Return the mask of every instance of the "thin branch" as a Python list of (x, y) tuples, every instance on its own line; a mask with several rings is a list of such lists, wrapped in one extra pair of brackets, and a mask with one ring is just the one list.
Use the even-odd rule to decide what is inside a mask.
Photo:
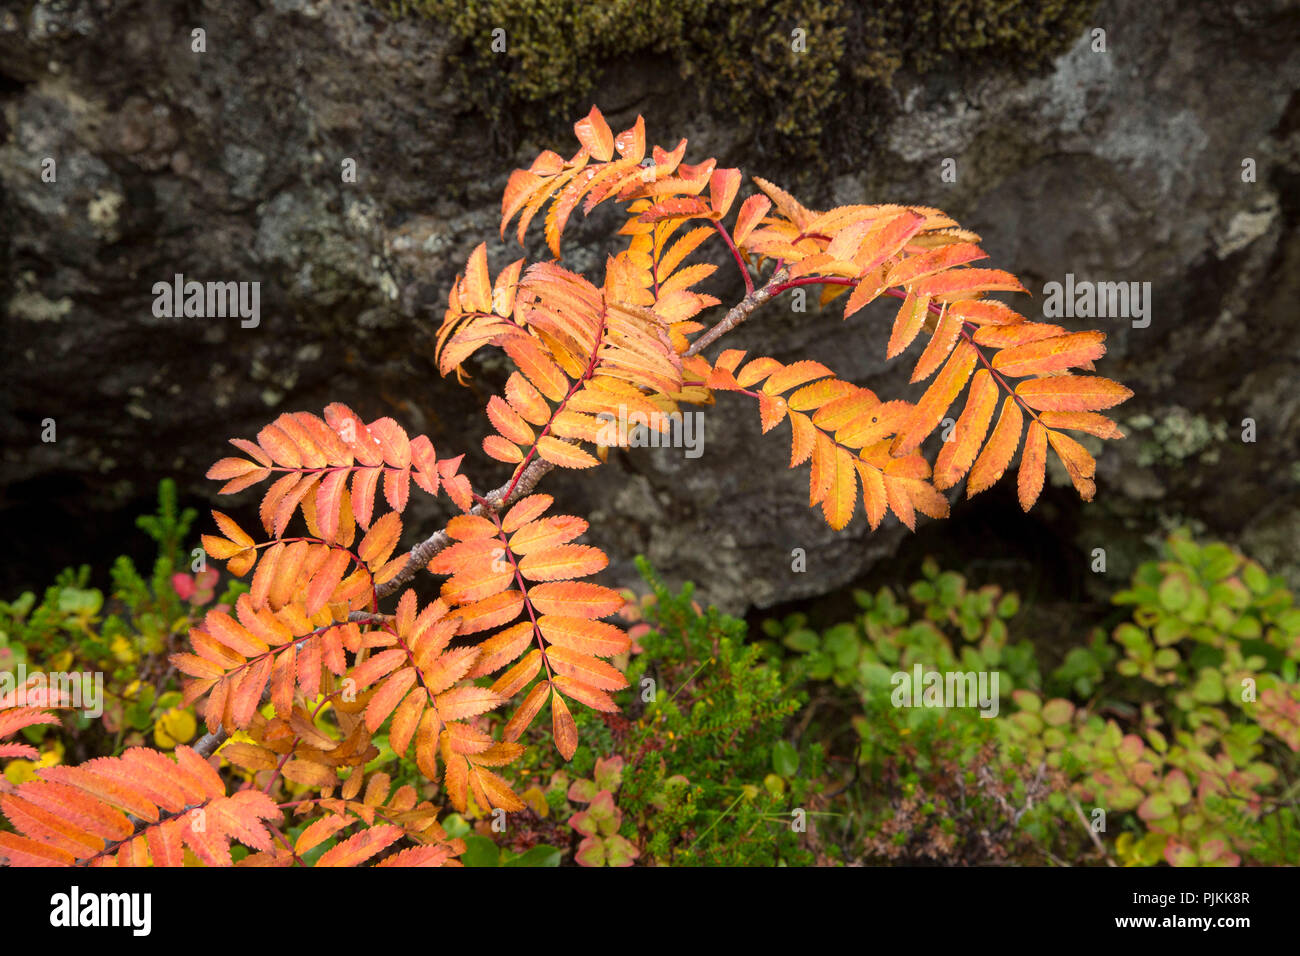
[(1089, 824), (1078, 801), (1072, 793), (1067, 795), (1074, 810), (1085, 830), (1098, 850), (1102, 855), (1110, 868), (1118, 866)]
[(771, 275), (764, 285), (748, 293), (741, 302), (732, 308), (723, 319), (693, 342), (685, 353), (686, 357), (694, 356), (725, 334), (743, 322), (762, 304), (772, 298), (776, 290), (788, 277), (788, 273), (783, 269), (779, 269)]
[(745, 282), (747, 294), (752, 294), (754, 290), (753, 282), (748, 268), (743, 258), (726, 228), (719, 220), (714, 220), (712, 224), (717, 232), (723, 239), (735, 260)]
[[(473, 507), (468, 514), (480, 516), (498, 512), (531, 492), (543, 476), (555, 466), (544, 459), (535, 458), (513, 482), (507, 482), (484, 497), (483, 502)], [(394, 592), (411, 580), (419, 569), (423, 567), (438, 553), (451, 543), (451, 539), (444, 529), (436, 532), (412, 549), (406, 564), (398, 574), (382, 584), (376, 589), (378, 597), (382, 598)]]

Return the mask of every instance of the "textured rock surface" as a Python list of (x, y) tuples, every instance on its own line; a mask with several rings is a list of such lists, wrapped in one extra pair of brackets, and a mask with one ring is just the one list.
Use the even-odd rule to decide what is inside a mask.
[[(492, 129), (462, 107), (449, 80), (448, 43), (435, 22), (396, 21), (366, 6), (289, 0), (178, 5), (169, 1), (7, 3), (0, 15), (0, 308), (4, 323), (0, 417), (0, 520), (26, 563), (5, 569), (5, 588), (40, 585), (58, 565), (116, 554), (160, 476), (174, 475), (191, 496), (211, 493), (201, 474), (231, 435), (250, 435), (278, 412), (345, 400), (367, 416), (390, 414), (447, 453), (471, 451), (470, 472), (489, 488), (503, 476), (477, 449), (482, 405), (503, 368), (485, 362), (472, 390), (438, 378), (430, 340), (450, 281), (477, 240), (494, 237), (504, 176), (544, 144), (571, 150), (567, 134), (502, 157)], [(803, 195), (809, 205), (897, 200), (940, 205), (982, 235), (995, 264), (1020, 273), (1033, 291), (1066, 277), (1153, 283), (1152, 324), (1140, 330), (1119, 319), (1083, 320), (1111, 333), (1106, 369), (1138, 393), (1120, 415), (1130, 435), (1101, 456), (1098, 502), (1084, 508), (1068, 493), (1050, 494), (1039, 516), (1084, 553), (1096, 546), (1123, 553), (1162, 524), (1190, 521), (1253, 546), (1261, 558), (1292, 567), (1300, 516), (1300, 400), (1296, 387), (1300, 110), (1296, 4), (1258, 1), (1219, 5), (1114, 1), (1097, 9), (1108, 52), (1096, 53), (1086, 33), (1037, 78), (934, 76), (896, 83), (884, 135)], [(890, 557), (904, 533), (895, 525), (871, 536), (860, 519), (838, 536), (805, 507), (807, 471), (788, 471), (784, 429), (762, 439), (753, 409), (730, 397), (705, 412), (705, 455), (694, 460), (670, 449), (615, 453), (609, 466), (586, 476), (562, 475), (545, 486), (592, 519), (594, 539), (622, 560), (641, 550), (673, 576), (707, 581), (707, 597), (731, 610), (827, 592)], [(879, 312), (851, 320), (776, 306), (727, 340), (784, 359), (814, 357), (879, 392), (902, 392), (903, 368), (884, 365)], [(651, 139), (670, 145), (682, 134), (703, 154), (786, 183), (798, 170), (767, 168), (746, 153), (755, 131), (708, 113), (674, 118), (661, 69), (615, 63), (601, 104), (615, 128), (645, 111)], [(201, 280), (261, 282), (261, 325), (244, 330), (237, 319), (157, 319), (151, 286), (178, 273)], [(607, 241), (600, 218), (574, 232), (565, 256), (572, 268), (599, 264)], [(793, 547), (808, 550), (809, 573), (789, 572)], [(489, 247), (494, 269), (519, 253), (494, 241)], [(414, 511), (415, 526), (431, 531), (440, 513)], [(1242, 419), (1255, 419), (1258, 441), (1241, 442)], [(357, 183), (340, 181), (344, 159), (356, 159)], [(957, 182), (940, 181), (943, 159), (956, 160)], [(206, 53), (191, 52), (193, 28), (206, 30)], [(56, 160), (57, 182), (41, 182), (44, 158)], [(46, 418), (57, 422), (57, 442), (39, 441)], [(1241, 181), (1245, 158), (1256, 161), (1258, 181)], [(988, 558), (1015, 546), (986, 539)], [(612, 569), (627, 581), (630, 560)]]

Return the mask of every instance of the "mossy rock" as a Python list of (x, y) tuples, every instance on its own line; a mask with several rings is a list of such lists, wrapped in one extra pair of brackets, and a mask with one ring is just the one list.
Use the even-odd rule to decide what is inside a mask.
[(500, 125), (522, 134), (568, 119), (585, 109), (605, 70), (620, 60), (641, 56), (666, 58), (682, 81), (695, 82), (704, 104), (748, 121), (761, 135), (761, 145), (780, 157), (824, 158), (856, 148), (879, 124), (885, 93), (900, 70), (919, 74), (947, 69), (1029, 71), (1040, 67), (1075, 41), (1096, 4), (1049, 0), (1030, 2), (1007, 0), (893, 0), (867, 5), (841, 0), (803, 0), (447, 0), (376, 0), (399, 16), (422, 15), (446, 25), (459, 43), (456, 68), (463, 95)]

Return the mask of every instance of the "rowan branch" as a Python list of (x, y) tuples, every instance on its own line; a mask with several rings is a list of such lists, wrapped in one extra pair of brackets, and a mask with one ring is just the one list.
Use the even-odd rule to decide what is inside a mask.
[[(541, 458), (534, 458), (514, 482), (508, 481), (484, 497), (483, 501), (472, 508), (468, 513), (477, 516), (498, 512), (531, 492), (543, 476), (556, 466)], [(425, 565), (438, 553), (450, 544), (452, 540), (444, 528), (431, 535), (412, 549), (404, 566), (395, 576), (382, 584), (375, 591), (380, 599), (393, 593), (413, 578), (418, 570)]]
[(788, 271), (782, 268), (775, 271), (764, 285), (751, 291), (735, 306), (731, 309), (723, 319), (693, 342), (684, 354), (688, 357), (695, 355), (743, 322), (760, 306), (775, 295), (777, 289), (788, 277)]

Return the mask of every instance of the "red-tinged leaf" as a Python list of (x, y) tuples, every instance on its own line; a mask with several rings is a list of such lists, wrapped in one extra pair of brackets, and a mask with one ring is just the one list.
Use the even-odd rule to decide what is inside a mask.
[(535, 581), (552, 581), (584, 577), (596, 573), (607, 566), (608, 559), (602, 550), (589, 546), (568, 544), (549, 548), (524, 556), (518, 563), (519, 572), (526, 578)]
[(438, 714), (444, 722), (454, 721), (476, 716), (496, 708), (509, 699), (488, 688), (469, 686), (461, 686), (438, 695), (437, 700)]
[(788, 410), (786, 399), (779, 397), (772, 398), (765, 394), (759, 393), (758, 398), (762, 431), (765, 435), (768, 432), (783, 420)]
[(441, 867), (454, 863), (455, 851), (448, 845), (423, 845), (409, 848), (386, 857), (374, 866), (379, 867), (420, 868), (431, 867)]
[[(586, 684), (564, 675), (558, 675), (552, 680), (556, 690), (581, 703), (595, 710), (608, 713), (617, 713), (620, 708), (610, 695), (604, 691)], [(537, 685), (545, 689), (546, 685)]]
[(368, 427), (369, 434), (376, 442), (383, 456), (384, 461), (392, 468), (405, 469), (410, 466), (410, 442), (404, 429), (394, 419), (385, 417), (370, 423)]
[(209, 799), (214, 799), (224, 795), (226, 790), (224, 781), (213, 767), (193, 749), (183, 745), (178, 745), (173, 752), (178, 764), (181, 781), (187, 788), (204, 795)]
[(540, 671), (543, 661), (542, 652), (535, 648), (498, 677), (491, 689), (505, 699), (511, 698), (529, 684)]
[(288, 718), (292, 710), (296, 671), (296, 645), (290, 644), (287, 648), (275, 656), (272, 669), (270, 698), (277, 716)]
[(770, 396), (777, 395), (810, 381), (832, 375), (832, 371), (820, 363), (809, 360), (802, 360), (778, 369), (769, 376), (763, 387), (763, 392)]
[(421, 692), (407, 695), (394, 713), (390, 729), (389, 740), (391, 749), (399, 755), (404, 755), (419, 725), (427, 704), (427, 696)]
[(502, 216), (500, 226), (500, 234), (504, 237), (504, 231), (509, 222), (520, 209), (524, 207), (544, 182), (540, 177), (528, 170), (516, 169), (510, 176), (502, 196)]
[(851, 520), (856, 508), (857, 492), (857, 483), (853, 457), (843, 447), (836, 447), (828, 468), (831, 472), (829, 489), (822, 502), (823, 515), (828, 524), (836, 531), (842, 530)]
[(915, 407), (910, 403), (899, 399), (872, 406), (865, 410), (861, 417), (850, 421), (840, 427), (835, 433), (835, 439), (839, 444), (852, 448), (871, 447), (886, 437), (896, 434), (911, 418)]
[(608, 162), (613, 157), (614, 141), (612, 133), (599, 109), (593, 106), (588, 116), (574, 123), (574, 131), (579, 141), (591, 156), (602, 162)]
[(1020, 460), (1018, 480), (1018, 497), (1023, 510), (1027, 512), (1038, 498), (1044, 482), (1046, 461), (1047, 430), (1039, 421), (1033, 421), (1030, 425)]
[(479, 653), (468, 673), (471, 678), (486, 676), (515, 661), (535, 640), (535, 627), (532, 621), (521, 621), (499, 632), (478, 646)]
[(934, 297), (949, 296), (959, 293), (991, 291), (1011, 291), (1022, 292), (1026, 291), (1018, 279), (1013, 275), (1002, 270), (973, 268), (960, 268), (949, 270), (921, 281), (917, 286), (918, 294)]
[(809, 506), (813, 507), (821, 503), (830, 489), (834, 476), (836, 447), (832, 441), (824, 432), (817, 431), (810, 461)]
[(1104, 333), (1097, 331), (1084, 331), (1041, 340), (1001, 350), (993, 359), (992, 364), (994, 369), (1009, 377), (1021, 377), (1044, 374), (1084, 366), (1105, 354)]
[(747, 388), (751, 385), (756, 385), (769, 375), (785, 367), (775, 359), (760, 358), (752, 360), (736, 374), (736, 382), (743, 388)]
[(509, 403), (499, 396), (491, 396), (487, 406), (487, 413), (493, 425), (502, 436), (512, 442), (523, 444), (531, 444), (535, 441), (536, 435), (533, 429), (513, 408)]
[(715, 169), (710, 178), (710, 205), (719, 218), (726, 215), (732, 204), (739, 188), (742, 177), (739, 169)]
[(626, 602), (625, 598), (615, 590), (591, 582), (573, 581), (534, 584), (528, 591), (528, 598), (538, 613), (556, 615), (567, 617), (600, 618), (619, 611)]
[(939, 454), (934, 465), (934, 486), (941, 490), (956, 484), (972, 465), (988, 430), (997, 402), (999, 391), (987, 369), (980, 369), (973, 378), (965, 407)]
[(259, 517), (265, 530), (268, 535), (272, 534), (275, 523), (275, 518), (280, 504), (283, 499), (291, 490), (299, 485), (301, 477), (298, 473), (292, 472), (284, 475), (271, 485), (259, 506)]
[(258, 442), (265, 451), (277, 465), (295, 469), (302, 467), (302, 460), (298, 447), (291, 437), (278, 427), (273, 424), (265, 427), (258, 433)]
[(268, 645), (254, 636), (240, 624), (224, 612), (213, 609), (205, 614), (203, 630), (211, 637), (246, 658), (266, 653), (269, 649)]
[(40, 754), (35, 748), (25, 744), (0, 744), (0, 758), (13, 758), (34, 759), (39, 758)]
[(468, 312), (486, 313), (492, 310), (492, 289), (488, 269), (485, 243), (480, 243), (471, 253), (468, 258), (463, 280), (460, 285), (461, 307)]
[(1119, 439), (1125, 437), (1114, 421), (1097, 413), (1088, 412), (1043, 411), (1038, 418), (1049, 428), (1062, 428), (1085, 432), (1104, 439)]
[[(960, 300), (951, 304), (948, 309), (960, 319), (983, 327), (996, 326), (1007, 327), (1010, 335), (1010, 328), (1024, 324), (1033, 325), (1026, 322), (1023, 316), (1007, 305), (997, 300)], [(993, 328), (989, 328), (990, 338), (997, 338)], [(970, 271), (989, 271), (987, 270), (966, 270)]]
[(516, 464), (524, 460), (524, 454), (518, 446), (498, 435), (488, 435), (482, 441), (482, 446), (485, 453), (495, 460), (507, 463)]
[(918, 361), (909, 381), (915, 383), (929, 377), (945, 360), (956, 344), (962, 327), (961, 320), (947, 309), (938, 322), (936, 329)]
[(823, 405), (813, 414), (812, 421), (818, 428), (833, 432), (858, 425), (875, 413), (880, 406), (880, 402), (870, 390), (855, 387), (843, 396)]
[(416, 680), (417, 674), (414, 668), (407, 667), (391, 674), (378, 688), (367, 706), (366, 713), (366, 724), (368, 732), (375, 733), (401, 702)]
[(543, 518), (532, 522), (519, 529), (509, 539), (510, 550), (519, 555), (525, 555), (566, 543), (578, 537), (587, 530), (588, 524), (586, 520), (574, 516), (560, 515)]
[(491, 806), (510, 812), (515, 812), (525, 809), (526, 805), (510, 788), (502, 778), (481, 766), (474, 766), (471, 771), (473, 779), (484, 792)]
[(410, 471), (406, 469), (385, 468), (383, 472), (383, 485), (385, 499), (394, 512), (400, 513), (405, 509), (409, 494)]
[(214, 480), (228, 481), (242, 477), (251, 473), (265, 473), (266, 469), (259, 466), (255, 463), (241, 458), (229, 457), (218, 460), (208, 471), (204, 477)]
[(969, 380), (977, 360), (976, 348), (963, 341), (953, 353), (940, 373), (917, 404), (908, 423), (898, 434), (891, 445), (890, 454), (897, 457), (907, 455), (914, 451), (942, 420), (948, 409)]
[(469, 480), (464, 475), (454, 474), (449, 476), (443, 474), (442, 481), (442, 487), (456, 506), (464, 511), (468, 511), (473, 505), (473, 498)]
[(185, 824), (183, 820), (176, 819), (148, 829), (145, 834), (151, 860), (153, 866), (169, 868), (184, 866), (184, 856), (183, 837)]
[(915, 478), (903, 478), (904, 486), (912, 504), (915, 510), (932, 518), (942, 518), (947, 517), (949, 510), (948, 502), (945, 496), (935, 489), (929, 482)]
[(245, 670), (232, 691), (227, 703), (227, 712), (234, 727), (243, 728), (248, 726), (261, 703), (262, 696), (267, 684), (273, 662), (272, 656), (268, 654), (251, 663)]
[(381, 824), (363, 830), (326, 851), (315, 864), (319, 867), (351, 867), (360, 865), (384, 850), (406, 834), (401, 827), (389, 824)]
[[(1057, 325), (1025, 321), (1018, 324), (1008, 325), (983, 325), (975, 330), (973, 337), (976, 344), (992, 348), (1004, 349), (1066, 334), (1066, 329)], [(973, 303), (955, 303), (953, 309), (959, 305), (968, 306)]]
[(228, 678), (217, 682), (212, 688), (203, 707), (203, 714), (208, 733), (216, 733), (222, 724), (227, 699), (234, 682), (234, 678)]
[(891, 476), (883, 476), (887, 500), (891, 510), (895, 512), (901, 523), (911, 531), (915, 531), (915, 510), (905, 482), (909, 479), (898, 478)]
[(545, 397), (555, 402), (559, 402), (566, 397), (569, 391), (569, 380), (536, 340), (528, 336), (514, 336), (506, 341), (503, 347), (517, 367), (541, 393)]
[(461, 620), (459, 635), (464, 636), (491, 629), (513, 621), (523, 608), (524, 597), (519, 591), (509, 590), (475, 603), (458, 608), (453, 613), (455, 618)]
[(487, 518), (477, 515), (464, 514), (455, 516), (449, 520), (446, 526), (446, 530), (449, 536), (458, 541), (497, 537), (498, 531), (496, 524)]
[(565, 760), (570, 760), (576, 751), (578, 740), (577, 728), (569, 709), (557, 690), (552, 694), (551, 702), (553, 725), (553, 737), (557, 750)]
[(305, 594), (305, 613), (309, 616), (313, 616), (326, 606), (351, 565), (352, 557), (349, 552), (339, 549), (332, 549), (312, 578)]
[(324, 409), (326, 422), (353, 454), (357, 462), (364, 466), (375, 466), (383, 463), (383, 457), (376, 438), (371, 435), (369, 429), (349, 407), (340, 403), (332, 403)]
[(259, 468), (259, 470), (249, 472), (241, 477), (228, 481), (217, 490), (217, 494), (237, 494), (245, 488), (251, 488), (260, 481), (264, 481), (270, 477), (270, 468)]
[(334, 542), (338, 534), (341, 512), (348, 474), (347, 470), (339, 470), (325, 476), (317, 489), (315, 502), (316, 512), (316, 523), (322, 539), (328, 542)]
[(467, 604), (482, 600), (503, 591), (514, 581), (515, 575), (513, 566), (507, 561), (501, 560), (475, 566), (471, 566), (444, 582), (440, 592), (443, 599), (452, 604)]
[(305, 698), (310, 700), (318, 696), (322, 670), (323, 638), (316, 638), (304, 642), (297, 652), (296, 668), (298, 685)]
[(896, 317), (887, 348), (887, 358), (892, 359), (906, 349), (920, 332), (928, 313), (929, 299), (909, 293), (902, 305)]
[(987, 258), (987, 254), (976, 244), (967, 242), (956, 242), (947, 244), (920, 254), (908, 256), (888, 272), (887, 283), (891, 286), (904, 286), (922, 277), (972, 261)]
[(846, 320), (859, 311), (876, 298), (883, 290), (882, 286), (870, 275), (859, 280), (854, 286), (846, 302), (842, 318)]
[(516, 741), (533, 721), (545, 703), (551, 686), (545, 682), (540, 682), (533, 687), (520, 706), (503, 727), (502, 734), (502, 740), (509, 742)]
[(967, 498), (991, 486), (1002, 477), (1020, 443), (1023, 424), (1023, 416), (1019, 406), (1013, 397), (1008, 396), (1003, 403), (1001, 413), (992, 434), (971, 469), (966, 486)]
[(202, 679), (220, 678), (224, 675), (225, 669), (218, 665), (195, 655), (183, 653), (174, 653), (167, 658), (180, 672), (189, 676)]
[(752, 195), (743, 202), (738, 213), (732, 235), (734, 243), (739, 247), (744, 247), (746, 239), (754, 228), (767, 214), (771, 207), (771, 202), (767, 197), (760, 195)]
[(505, 385), (505, 397), (513, 409), (527, 421), (535, 425), (544, 425), (551, 419), (551, 410), (545, 399), (537, 389), (519, 372), (512, 372)]
[(616, 149), (622, 157), (636, 163), (640, 163), (644, 157), (645, 149), (644, 120), (639, 115), (633, 126), (623, 131), (615, 137), (614, 144)]
[(382, 565), (392, 553), (400, 536), (402, 528), (400, 516), (395, 513), (389, 512), (380, 517), (373, 525), (358, 546), (357, 553), (371, 571)]
[(415, 469), (413, 475), (418, 485), (427, 493), (431, 495), (437, 495), (439, 478), (435, 450), (429, 439), (421, 434), (411, 441), (411, 451), (412, 463)]
[(547, 435), (539, 438), (535, 447), (541, 457), (552, 464), (566, 468), (583, 469), (599, 465), (600, 461), (578, 446), (567, 441)]
[(758, 177), (752, 177), (754, 184), (766, 194), (776, 205), (780, 213), (801, 229), (805, 228), (814, 218), (813, 214), (805, 208), (788, 193), (765, 179)]
[(349, 676), (353, 681), (358, 692), (367, 689), (371, 684), (405, 664), (407, 660), (407, 652), (401, 648), (392, 648), (380, 652), (354, 667)]
[(0, 859), (4, 859), (12, 867), (72, 866), (77, 859), (72, 854), (43, 842), (27, 839), (11, 833), (0, 831)]
[(380, 472), (380, 468), (359, 468), (353, 472), (353, 478), (351, 488), (351, 502), (356, 521), (363, 529), (369, 529), (373, 518), (374, 497)]
[(1096, 376), (1059, 375), (1025, 381), (1016, 386), (1016, 394), (1032, 408), (1047, 411), (1094, 411), (1118, 405), (1133, 395), (1132, 391), (1116, 382)]
[[(868, 276), (889, 259), (897, 255), (911, 238), (924, 227), (926, 217), (913, 210), (908, 209), (885, 221), (866, 236), (854, 260), (859, 269), (859, 276)], [(870, 285), (878, 284), (882, 289), (885, 284), (883, 279), (878, 283), (873, 283), (869, 278), (865, 284)]]
[[(265, 604), (274, 610), (278, 610), (298, 596), (299, 578), (305, 567), (311, 546), (307, 541), (297, 541), (291, 543), (277, 554), (274, 564), (273, 576), (268, 589), (265, 593)], [(314, 559), (307, 568), (309, 574), (317, 565), (320, 555), (311, 555)], [(265, 566), (269, 569), (271, 564), (264, 562)]]
[(241, 548), (248, 548), (253, 547), (255, 543), (252, 537), (245, 533), (233, 519), (221, 512), (214, 510), (211, 513), (222, 533), (233, 543)]
[(264, 452), (259, 445), (246, 439), (237, 439), (229, 439), (229, 443), (249, 455), (259, 464), (265, 468), (269, 468), (273, 463), (271, 457)]
[(835, 379), (827, 379), (804, 386), (788, 397), (788, 404), (791, 409), (797, 411), (806, 411), (820, 408), (830, 403), (852, 396), (859, 395), (867, 391), (849, 383)]
[(34, 707), (22, 707), (16, 710), (7, 710), (0, 713), (0, 738), (8, 737), (24, 727), (46, 724), (53, 725), (61, 722), (56, 715)]
[(332, 769), (313, 760), (305, 759), (290, 759), (281, 768), (281, 772), (286, 780), (299, 785), (316, 788), (333, 787), (338, 785), (338, 776)]
[(860, 459), (854, 462), (861, 479), (864, 507), (871, 529), (876, 530), (889, 509), (887, 495), (883, 476), (879, 469)]
[(630, 647), (630, 638), (622, 629), (610, 624), (583, 618), (543, 615), (537, 622), (543, 636), (548, 642), (568, 648), (576, 652), (597, 657), (610, 657), (626, 652)]
[(315, 848), (355, 821), (355, 819), (339, 814), (330, 814), (309, 824), (300, 834), (294, 844), (294, 853), (300, 856)]
[(1060, 459), (1081, 497), (1085, 501), (1091, 501), (1095, 493), (1095, 459), (1084, 447), (1071, 437), (1049, 429), (1047, 435), (1049, 443)]
[(515, 503), (505, 515), (501, 522), (501, 529), (508, 534), (514, 532), (524, 525), (540, 516), (553, 504), (553, 496), (538, 493), (528, 496)]
[(816, 438), (817, 430), (808, 417), (797, 412), (789, 412), (792, 432), (792, 438), (790, 468), (794, 467), (808, 459), (812, 452)]
[(637, 217), (637, 221), (643, 223), (654, 223), (666, 220), (688, 218), (704, 215), (709, 212), (709, 205), (704, 199), (694, 196), (668, 198), (655, 203)]
[(82, 859), (95, 855), (105, 849), (105, 842), (103, 838), (74, 825), (59, 815), (25, 800), (20, 796), (7, 794), (0, 797), (0, 808), (17, 831), (51, 845)]

